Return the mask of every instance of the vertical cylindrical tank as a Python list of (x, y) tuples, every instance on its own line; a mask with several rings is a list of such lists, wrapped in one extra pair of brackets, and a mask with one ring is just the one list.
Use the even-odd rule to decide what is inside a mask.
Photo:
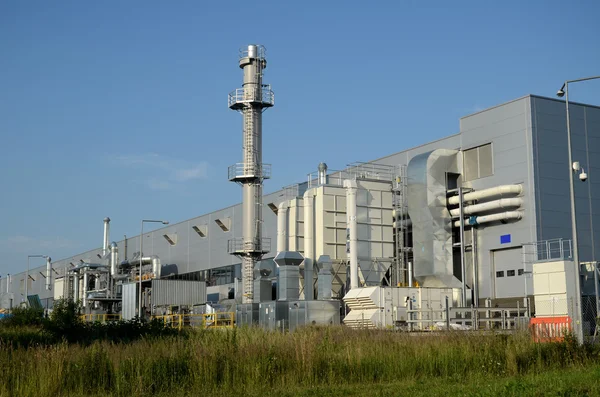
[(344, 186), (346, 190), (346, 201), (347, 223), (347, 237), (348, 235), (347, 253), (349, 257), (350, 265), (350, 289), (358, 288), (359, 284), (358, 269), (358, 250), (357, 227), (357, 185), (355, 180), (344, 180)]
[(278, 205), (277, 218), (277, 252), (287, 251), (288, 242), (287, 231), (288, 226), (287, 223), (287, 214), (289, 205), (287, 200)]
[(108, 251), (109, 243), (109, 237), (110, 219), (111, 218), (107, 217), (105, 218), (104, 219), (104, 223), (103, 244), (103, 249), (102, 254), (103, 256), (107, 255)]
[(326, 185), (327, 183), (327, 170), (328, 168), (326, 163), (322, 162), (321, 162), (318, 167), (318, 181), (319, 185)]
[(408, 263), (408, 287), (413, 287), (413, 263), (414, 262), (410, 261)]
[(7, 278), (6, 291), (7, 295), (10, 291), (11, 277), (11, 275), (10, 274), (7, 274)]
[(157, 256), (152, 256), (152, 270), (155, 278), (159, 279), (161, 276), (161, 262), (159, 257)]
[(47, 256), (46, 261), (46, 279), (45, 286), (46, 290), (51, 290), (52, 288), (52, 269), (51, 258)]
[(73, 300), (76, 302), (80, 300), (80, 278), (78, 273), (74, 273), (73, 276)]
[(305, 300), (314, 300), (313, 272), (314, 254), (315, 256), (314, 243), (314, 235), (315, 231), (314, 220), (314, 203), (315, 189), (309, 189), (303, 194), (304, 216), (304, 294)]
[(88, 289), (89, 277), (87, 270), (83, 270), (83, 277), (82, 296), (82, 304), (84, 308), (84, 311), (87, 304), (87, 293)]

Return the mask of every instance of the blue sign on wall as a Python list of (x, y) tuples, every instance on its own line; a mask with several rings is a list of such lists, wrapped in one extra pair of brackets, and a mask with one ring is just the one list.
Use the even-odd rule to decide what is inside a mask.
[(505, 235), (501, 235), (500, 238), (500, 243), (503, 244), (510, 243), (511, 241), (511, 235), (509, 234)]

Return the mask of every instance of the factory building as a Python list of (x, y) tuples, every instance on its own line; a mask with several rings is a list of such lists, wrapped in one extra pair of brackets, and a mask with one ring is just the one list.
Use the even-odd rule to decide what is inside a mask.
[[(262, 163), (260, 122), (262, 110), (273, 105), (273, 92), (262, 81), (262, 70), (266, 67), (261, 48), (252, 48), (239, 60), (244, 72), (244, 87), (230, 98), (230, 107), (243, 113), (245, 135), (253, 136), (254, 142), (244, 143), (244, 162), (229, 170), (229, 179), (243, 185), (245, 202), (115, 242), (111, 247), (105, 234), (104, 246), (52, 262), (49, 270), (46, 265), (30, 269), (28, 281), (24, 272), (0, 279), (1, 306), (5, 308), (25, 302), (25, 294), (38, 295), (45, 307), (52, 307), (52, 300), (65, 296), (85, 297), (73, 283), (64, 282), (72, 269), (91, 264), (129, 263), (134, 268), (141, 255), (151, 268), (152, 278), (206, 282), (208, 302), (273, 300), (254, 279), (266, 278), (276, 283), (279, 266), (273, 261), (278, 252), (297, 251), (305, 258), (299, 268), (298, 299), (342, 299), (351, 288), (386, 286), (415, 286), (435, 288), (450, 292), (460, 290), (457, 305), (477, 305), (484, 301), (516, 301), (534, 293), (531, 274), (534, 261), (528, 249), (543, 241), (553, 241), (545, 246), (566, 253), (571, 240), (566, 122), (564, 101), (530, 95), (460, 118), (460, 132), (442, 139), (410, 148), (367, 162), (351, 163), (332, 171), (324, 164), (306, 164), (307, 179), (262, 196), (262, 182), (271, 170)], [(600, 172), (600, 107), (570, 103), (573, 156), (590, 179), (575, 181), (580, 261), (595, 261), (600, 251), (600, 181), (593, 176)], [(250, 95), (260, 97), (250, 107), (240, 105)], [(243, 218), (250, 210), (254, 213), (249, 220)], [(143, 253), (138, 252), (143, 237)]]

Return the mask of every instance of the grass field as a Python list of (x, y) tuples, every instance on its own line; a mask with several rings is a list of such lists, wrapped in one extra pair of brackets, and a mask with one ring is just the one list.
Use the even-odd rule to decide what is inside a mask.
[[(237, 329), (225, 331), (194, 331), (175, 336), (147, 338), (129, 343), (96, 342), (89, 344), (46, 343), (43, 335), (35, 336), (35, 329), (0, 330), (0, 396), (194, 396), (198, 395), (225, 396), (237, 395), (254, 396), (272, 395), (295, 396), (393, 396), (472, 395), (476, 396), (525, 395), (537, 396), (558, 395), (600, 395), (600, 358), (597, 350), (590, 347), (581, 347), (569, 340), (561, 343), (535, 344), (526, 333), (508, 336), (450, 333), (419, 336), (382, 331), (352, 330), (342, 327), (327, 328), (308, 328), (286, 334), (255, 329)], [(21, 343), (30, 339), (38, 340), (37, 344)]]

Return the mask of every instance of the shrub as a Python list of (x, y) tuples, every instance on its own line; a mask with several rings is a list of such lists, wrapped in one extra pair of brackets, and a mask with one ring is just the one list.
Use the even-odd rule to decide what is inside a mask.
[(17, 307), (12, 310), (12, 315), (3, 318), (0, 322), (1, 326), (12, 327), (35, 326), (39, 326), (43, 324), (44, 318), (44, 314), (43, 309), (38, 309), (27, 307)]

